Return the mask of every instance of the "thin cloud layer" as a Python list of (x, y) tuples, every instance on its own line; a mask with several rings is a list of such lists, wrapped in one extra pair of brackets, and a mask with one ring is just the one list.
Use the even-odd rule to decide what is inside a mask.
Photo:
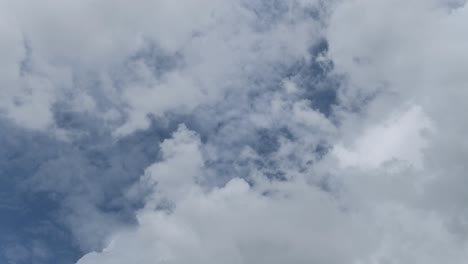
[(464, 263), (468, 256), (465, 164), (467, 155), (466, 86), (468, 8), (464, 1), (426, 0), (403, 1), (365, 0), (335, 1), (305, 0), (277, 1), (165, 1), (49, 1), (38, 3), (5, 0), (0, 3), (1, 64), (0, 83), (0, 129), (5, 136), (0, 139), (0, 197), (12, 197), (0, 203), (0, 232), (0, 261), (7, 263), (75, 263), (82, 264), (131, 263), (350, 263), (357, 264), (410, 263)]

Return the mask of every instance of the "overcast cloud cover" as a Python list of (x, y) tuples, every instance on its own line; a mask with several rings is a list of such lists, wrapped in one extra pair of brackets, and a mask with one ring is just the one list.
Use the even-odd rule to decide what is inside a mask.
[(468, 6), (461, 0), (85, 0), (0, 0), (0, 264), (129, 264), (190, 263), (263, 264), (278, 263), (369, 264), (463, 264), (468, 260), (468, 117)]

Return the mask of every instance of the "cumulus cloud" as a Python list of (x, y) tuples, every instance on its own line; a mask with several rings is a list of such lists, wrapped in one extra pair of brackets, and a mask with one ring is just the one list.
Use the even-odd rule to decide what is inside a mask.
[(0, 3), (1, 64), (0, 86), (0, 156), (0, 197), (13, 197), (0, 202), (0, 230), (15, 229), (0, 238), (0, 260), (9, 263), (153, 263), (344, 263), (363, 264), (406, 263), (462, 263), (467, 257), (466, 165), (468, 124), (465, 118), (468, 80), (464, 70), (468, 65), (466, 24), (468, 11), (464, 1), (432, 0), (387, 0), (195, 1), (50, 1), (38, 3), (5, 0)]
[[(337, 7), (331, 21), (328, 33), (330, 42), (329, 56), (335, 63), (337, 71), (346, 72), (349, 79), (348, 84), (344, 86), (341, 98), (344, 102), (361, 97), (373, 98), (364, 111), (367, 121), (359, 122), (352, 122), (356, 130), (361, 131), (359, 126), (374, 126), (376, 120), (411, 105), (422, 110), (424, 115), (411, 122), (413, 126), (429, 121), (435, 130), (425, 134), (426, 146), (423, 150), (425, 166), (429, 174), (435, 174), (434, 161), (440, 167), (449, 170), (440, 176), (443, 182), (454, 176), (463, 181), (462, 175), (455, 176), (452, 171), (453, 162), (456, 158), (448, 153), (459, 153), (465, 150), (463, 136), (467, 128), (466, 123), (461, 113), (465, 113), (463, 99), (467, 96), (465, 88), (466, 78), (460, 71), (468, 60), (462, 51), (466, 45), (467, 40), (462, 32), (467, 10), (466, 6), (453, 7), (448, 1), (415, 1), (409, 4), (409, 8), (404, 8), (401, 1), (351, 1)], [(356, 18), (357, 11), (365, 8), (370, 11)], [(452, 161), (446, 160), (445, 155), (451, 155)], [(412, 144), (416, 143), (418, 139), (412, 139)], [(405, 151), (406, 155), (412, 151)], [(464, 163), (458, 159), (457, 163)], [(443, 159), (445, 164), (440, 164)]]
[[(38, 4), (25, 1), (4, 2), (15, 18), (3, 17), (6, 38), (4, 51), (9, 51), (5, 61), (4, 91), (12, 94), (5, 97), (1, 107), (5, 116), (25, 127), (42, 130), (55, 127), (52, 107), (63, 102), (72, 106), (77, 111), (89, 111), (105, 120), (111, 119), (117, 135), (127, 135), (136, 130), (148, 128), (149, 124), (148, 115), (160, 116), (169, 111), (188, 112), (201, 104), (222, 98), (226, 91), (232, 89), (251, 89), (252, 85), (245, 81), (267, 74), (273, 70), (271, 65), (290, 64), (305, 57), (308, 49), (318, 37), (319, 28), (312, 18), (304, 13), (304, 7), (313, 7), (314, 1), (306, 2), (274, 3), (234, 1), (207, 1), (202, 2), (196, 1), (185, 1), (181, 4), (170, 1), (141, 1), (135, 4), (124, 2), (100, 2), (88, 1), (77, 3), (54, 1)], [(149, 46), (153, 54), (156, 58), (144, 55)], [(34, 113), (36, 118), (25, 121), (25, 117)], [(22, 64), (28, 64), (23, 70)]]
[(99, 254), (91, 253), (77, 263), (128, 263), (134, 261), (144, 263), (184, 263), (188, 262), (201, 263), (283, 263), (288, 260), (297, 263), (308, 263), (312, 261), (335, 263), (341, 263), (362, 250), (360, 242), (353, 246), (353, 241), (364, 227), (353, 215), (339, 209), (336, 202), (326, 193), (300, 179), (286, 182), (271, 182), (260, 179), (255, 188), (251, 186), (242, 178), (233, 178), (225, 186), (206, 191), (198, 182), (206, 169), (203, 165), (203, 157), (199, 139), (184, 127), (180, 127), (171, 139), (162, 142), (163, 160), (149, 167), (141, 181), (154, 187), (154, 193), (149, 197), (145, 207), (137, 213), (138, 227), (116, 234), (109, 246)]
[[(464, 106), (459, 99), (466, 98), (463, 89), (465, 78), (458, 74), (466, 61), (458, 48), (466, 46), (459, 27), (463, 24), (465, 7), (456, 8), (441, 1), (415, 1), (409, 4), (398, 1), (350, 1), (336, 5), (329, 21), (327, 36), (330, 46), (327, 56), (334, 64), (336, 73), (346, 77), (339, 94), (340, 105), (336, 108), (337, 127), (297, 99), (288, 98), (288, 94), (295, 91), (295, 84), (286, 81), (286, 92), (262, 105), (271, 112), (265, 115), (251, 110), (256, 125), (249, 123), (245, 127), (284, 125), (292, 135), (301, 135), (295, 141), (281, 136), (279, 146), (271, 156), (259, 158), (256, 150), (244, 149), (234, 162), (240, 159), (269, 161), (267, 168), (248, 162), (246, 175), (239, 175), (222, 187), (206, 190), (193, 183), (193, 190), (187, 189), (187, 200), (169, 200), (172, 205), (170, 211), (146, 208), (139, 212), (139, 227), (116, 236), (111, 246), (101, 253), (93, 253), (82, 259), (82, 263), (100, 263), (108, 258), (115, 261), (128, 253), (126, 243), (143, 235), (154, 243), (155, 255), (135, 254), (142, 257), (141, 261), (183, 263), (188, 259), (199, 262), (268, 263), (317, 261), (331, 263), (438, 263), (442, 262), (461, 263), (466, 258), (465, 211), (456, 201), (462, 193), (454, 184), (464, 184), (464, 177), (457, 168), (463, 164), (462, 159), (447, 159), (442, 156), (463, 152), (465, 127), (460, 119)], [(310, 146), (317, 145), (319, 140), (333, 145), (330, 155), (310, 157)], [(273, 168), (284, 173), (286, 181), (269, 180), (266, 171)], [(153, 217), (150, 223), (172, 224), (163, 230), (149, 226), (144, 217)], [(215, 231), (216, 248), (211, 248), (210, 239)], [(288, 122), (274, 119), (287, 112)], [(304, 140), (308, 135), (314, 137), (315, 144)], [(294, 155), (294, 167), (286, 157)], [(228, 208), (226, 213), (216, 211), (218, 207)], [(455, 191), (450, 195), (439, 186)], [(220, 231), (215, 228), (218, 222), (223, 223)], [(222, 193), (228, 193), (234, 201), (224, 197)], [(230, 203), (242, 203), (237, 207), (230, 207)], [(250, 185), (238, 177), (250, 179)], [(301, 134), (301, 127), (307, 127), (305, 134)], [(208, 211), (203, 210), (206, 205), (212, 204)], [(220, 157), (219, 153), (213, 154), (208, 151), (211, 156)], [(175, 170), (173, 178), (180, 177)], [(197, 205), (199, 198), (205, 202)], [(327, 236), (319, 236), (325, 230)], [(192, 215), (185, 210), (197, 212)]]

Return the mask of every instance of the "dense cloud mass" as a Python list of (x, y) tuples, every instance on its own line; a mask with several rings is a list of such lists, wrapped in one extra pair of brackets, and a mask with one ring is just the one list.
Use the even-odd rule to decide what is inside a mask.
[(468, 103), (468, 8), (463, 0), (152, 0), (124, 1), (118, 0), (48, 1), (0, 0), (0, 210), (0, 262), (10, 264), (76, 263), (80, 264), (235, 263), (418, 264), (465, 263), (468, 258), (467, 160), (468, 156)]

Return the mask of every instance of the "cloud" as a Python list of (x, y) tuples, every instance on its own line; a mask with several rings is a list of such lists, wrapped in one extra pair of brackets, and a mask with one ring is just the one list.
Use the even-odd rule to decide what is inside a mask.
[[(324, 189), (313, 180), (319, 175), (289, 171), (287, 175), (294, 176), (286, 181), (272, 180), (265, 176), (265, 171), (253, 165), (248, 176), (243, 179), (236, 176), (221, 187), (207, 188), (200, 179), (211, 170), (205, 166), (203, 145), (194, 133), (182, 125), (173, 136), (162, 143), (163, 159), (147, 168), (139, 183), (152, 189), (143, 208), (137, 212), (137, 226), (122, 230), (114, 234), (109, 245), (101, 253), (89, 253), (77, 262), (81, 264), (106, 263), (127, 263), (134, 260), (143, 263), (184, 263), (188, 261), (199, 263), (282, 263), (292, 261), (296, 263), (308, 263), (312, 261), (334, 263), (349, 261), (353, 263), (375, 263), (393, 261), (400, 263), (436, 263), (445, 260), (460, 264), (466, 256), (465, 247), (446, 226), (444, 215), (422, 207), (425, 182), (419, 180), (425, 176), (402, 164), (387, 165), (374, 170), (341, 170), (333, 176), (340, 180), (341, 188)], [(338, 166), (328, 159), (323, 165)], [(278, 163), (288, 163), (277, 158)]]
[[(134, 221), (133, 210), (139, 206), (139, 197), (127, 197), (124, 192), (147, 166), (159, 158), (159, 144), (181, 120), (198, 128), (206, 139), (220, 120), (201, 122), (214, 115), (226, 118), (229, 106), (239, 103), (243, 107), (251, 103), (249, 93), (273, 88), (292, 64), (307, 59), (309, 46), (320, 40), (320, 32), (314, 18), (304, 10), (315, 5), (315, 1), (292, 2), (287, 5), (260, 1), (249, 3), (240, 1), (232, 3), (208, 1), (203, 5), (193, 1), (186, 1), (183, 9), (169, 1), (148, 2), (143, 0), (137, 4), (86, 1), (79, 3), (49, 1), (46, 6), (22, 1), (7, 1), (2, 3), (11, 15), (2, 16), (5, 41), (2, 83), (0, 105), (2, 131), (7, 135), (2, 142), (2, 177), (7, 180), (1, 194), (7, 197), (17, 193), (10, 203), (35, 209), (25, 214), (8, 212), (12, 219), (35, 219), (25, 223), (21, 228), (8, 222), (5, 229), (13, 228), (18, 235), (13, 242), (18, 244), (31, 234), (35, 222), (52, 221), (52, 233), (65, 233), (56, 241), (41, 233), (37, 236), (48, 246), (58, 249), (63, 245), (70, 254), (55, 253), (44, 261), (69, 261), (80, 253), (101, 248), (111, 232)], [(248, 145), (257, 137), (262, 137), (261, 133), (249, 136)], [(44, 214), (38, 214), (35, 207), (44, 207)], [(109, 4), (118, 5), (110, 14)], [(227, 161), (221, 157), (213, 163), (223, 163)], [(219, 105), (228, 96), (228, 105)], [(213, 140), (224, 140), (227, 133)], [(244, 112), (235, 110), (238, 119)], [(42, 203), (30, 202), (35, 198)], [(31, 254), (23, 259), (27, 263)]]
[[(53, 118), (54, 107), (65, 104), (77, 111), (93, 113), (115, 128), (115, 135), (128, 135), (136, 130), (149, 128), (149, 115), (162, 116), (168, 111), (189, 112), (198, 106), (222, 98), (227, 91), (233, 89), (253, 89), (247, 80), (272, 71), (272, 65), (290, 64), (305, 57), (308, 49), (317, 38), (319, 29), (313, 19), (303, 13), (304, 7), (313, 6), (314, 2), (293, 2), (285, 4), (246, 3), (242, 1), (184, 1), (183, 7), (170, 1), (141, 1), (135, 5), (121, 1), (96, 3), (92, 1), (73, 3), (52, 0), (44, 4), (33, 4), (23, 1), (10, 2), (9, 9), (16, 19), (4, 18), (6, 42), (5, 50), (13, 50), (4, 62), (8, 75), (1, 79), (10, 81), (3, 85), (5, 92), (13, 93), (6, 97), (0, 106), (5, 116), (24, 127), (42, 130), (57, 128)], [(149, 46), (156, 55), (157, 64), (146, 56), (140, 56)], [(177, 62), (165, 65), (162, 59)], [(34, 113), (36, 118), (26, 119)], [(26, 63), (28, 67), (21, 69), (22, 64)], [(55, 6), (51, 10), (44, 6)]]
[(77, 262), (81, 264), (104, 263), (311, 263), (463, 263), (467, 256), (466, 165), (468, 124), (463, 115), (466, 110), (466, 23), (468, 10), (463, 1), (423, 0), (407, 1), (361, 0), (339, 1), (296, 0), (286, 1), (165, 1), (48, 1), (39, 4), (21, 0), (0, 2), (1, 63), (0, 90), (0, 156), (0, 215), (0, 229), (7, 234), (0, 239), (0, 261), (19, 263)]
[(414, 106), (403, 113), (396, 113), (385, 122), (368, 128), (364, 131), (362, 136), (356, 139), (351, 150), (339, 144), (334, 147), (334, 153), (343, 166), (355, 166), (367, 168), (377, 168), (383, 165), (383, 163), (398, 160), (408, 162), (409, 165), (418, 168), (423, 168), (423, 150), (428, 146), (427, 138), (423, 135), (428, 135), (432, 129), (431, 122), (418, 106)]
[[(465, 108), (461, 98), (467, 98), (462, 88), (466, 80), (459, 70), (466, 61), (461, 48), (466, 44), (461, 29), (466, 9), (463, 5), (456, 8), (441, 1), (415, 1), (409, 4), (398, 1), (350, 1), (334, 5), (327, 27), (328, 53), (324, 56), (333, 63), (335, 73), (343, 78), (334, 112), (328, 117), (314, 110), (309, 101), (300, 98), (303, 87), (297, 84), (297, 77), (283, 80), (286, 90), (266, 93), (254, 99), (255, 107), (230, 112), (231, 121), (227, 122), (203, 144), (197, 143), (187, 144), (187, 152), (179, 156), (190, 155), (197, 166), (186, 166), (191, 173), (182, 173), (171, 164), (179, 163), (176, 158), (165, 159), (149, 168), (142, 179), (153, 178), (155, 187), (150, 205), (137, 212), (138, 225), (132, 229), (116, 233), (112, 243), (103, 252), (87, 254), (79, 263), (125, 262), (137, 256), (142, 263), (183, 263), (188, 261), (204, 263), (232, 262), (237, 263), (307, 263), (311, 261), (331, 263), (462, 263), (466, 257), (466, 213), (460, 203), (466, 195), (459, 187), (465, 182), (461, 171), (463, 167), (465, 123), (461, 118)], [(270, 129), (285, 127), (288, 133), (277, 133), (274, 141), (277, 146), (263, 153), (252, 144), (236, 146), (240, 142), (249, 142), (249, 135), (259, 127)], [(217, 173), (217, 167), (209, 165), (224, 159), (235, 165), (229, 180), (218, 186), (205, 186), (203, 178)], [(188, 174), (185, 184), (166, 185), (164, 176), (161, 187), (157, 175), (170, 175), (175, 183)], [(178, 146), (180, 131), (164, 144)], [(198, 145), (199, 153), (194, 155), (193, 144)], [(317, 147), (327, 145), (321, 155)], [(215, 140), (222, 134), (227, 141)], [(158, 200), (164, 201), (165, 207), (158, 206)], [(149, 253), (144, 248), (149, 245), (153, 251)], [(223, 151), (230, 144), (235, 147)], [(167, 197), (166, 192), (177, 196)], [(183, 188), (174, 190), (173, 185)]]
[[(468, 127), (462, 115), (466, 110), (463, 100), (467, 95), (464, 88), (467, 79), (460, 71), (468, 61), (463, 50), (468, 40), (462, 32), (466, 18), (467, 7), (463, 4), (454, 9), (447, 9), (448, 1), (414, 1), (407, 6), (399, 1), (351, 1), (337, 7), (330, 21), (328, 36), (330, 43), (329, 57), (335, 64), (337, 70), (348, 76), (348, 84), (344, 86), (340, 98), (344, 105), (360, 97), (372, 98), (362, 111), (365, 117), (358, 120), (353, 117), (349, 129), (360, 131), (359, 127), (375, 124), (376, 120), (410, 105), (420, 108), (436, 130), (424, 135), (427, 144), (423, 151), (424, 168), (441, 182), (463, 181), (463, 176), (454, 171), (454, 164), (463, 164), (457, 157), (465, 150), (463, 137)], [(364, 15), (356, 16), (361, 9), (370, 10)], [(419, 121), (411, 122), (415, 126)], [(437, 196), (436, 192), (428, 196)], [(435, 162), (440, 170), (434, 167)], [(445, 159), (448, 154), (451, 158)]]
[[(163, 160), (150, 166), (141, 180), (146, 185), (154, 186), (154, 193), (149, 198), (144, 208), (137, 213), (138, 227), (117, 233), (108, 247), (101, 253), (90, 253), (77, 263), (126, 263), (134, 261), (145, 263), (184, 263), (188, 261), (196, 263), (283, 263), (288, 260), (297, 263), (308, 263), (312, 261), (326, 261), (330, 263), (341, 263), (356, 253), (353, 249), (353, 233), (358, 233), (364, 226), (354, 220), (352, 215), (340, 210), (333, 199), (317, 188), (299, 180), (283, 183), (263, 181), (256, 187), (251, 187), (245, 180), (238, 178), (232, 179), (223, 187), (205, 191), (196, 178), (202, 177), (205, 169), (199, 139), (184, 127), (180, 127), (172, 138), (162, 142)], [(163, 206), (168, 202), (174, 206), (167, 208)], [(316, 250), (310, 251), (310, 246)]]

